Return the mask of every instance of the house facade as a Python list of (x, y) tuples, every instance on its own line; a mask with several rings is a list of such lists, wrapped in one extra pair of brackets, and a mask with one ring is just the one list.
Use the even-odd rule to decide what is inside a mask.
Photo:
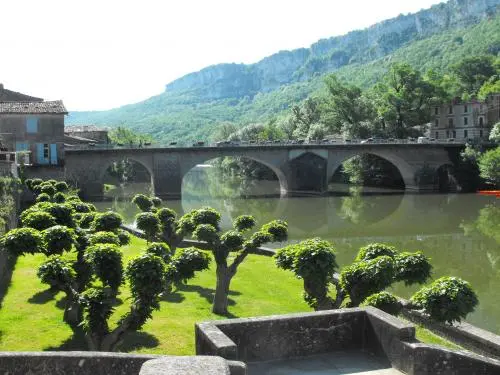
[(449, 103), (445, 103), (440, 106), (431, 107), (430, 137), (440, 140), (454, 139), (458, 141), (464, 141), (471, 140), (475, 141), (488, 140), (490, 130), (493, 125), (500, 121), (500, 93), (489, 95), (485, 101), (474, 100), (468, 101), (463, 101), (456, 99)]
[(9, 151), (30, 151), (29, 164), (34, 165), (61, 166), (64, 164), (64, 121), (67, 111), (62, 101), (48, 101), (7, 90), (0, 84), (0, 132), (2, 139), (2, 146)]

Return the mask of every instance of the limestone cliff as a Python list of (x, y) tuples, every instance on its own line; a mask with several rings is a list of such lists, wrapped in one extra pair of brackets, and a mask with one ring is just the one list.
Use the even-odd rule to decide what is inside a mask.
[(321, 40), (307, 48), (279, 52), (253, 64), (219, 64), (205, 68), (198, 72), (191, 73), (166, 85), (167, 92), (191, 92), (203, 100), (230, 98), (252, 97), (259, 92), (269, 92), (283, 85), (304, 80), (314, 75), (332, 71), (349, 64), (369, 62), (388, 54), (409, 42), (453, 28), (476, 23), (497, 13), (500, 8), (500, 0), (450, 0), (414, 14), (403, 15), (374, 25), (366, 29), (351, 32), (345, 35)]

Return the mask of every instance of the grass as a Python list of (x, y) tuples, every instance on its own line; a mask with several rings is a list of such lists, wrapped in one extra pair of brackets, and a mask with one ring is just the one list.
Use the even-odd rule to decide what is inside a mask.
[(456, 350), (463, 350), (463, 348), (444, 338), (435, 334), (429, 330), (420, 325), (415, 324), (416, 330), (416, 338), (421, 342), (429, 344), (433, 344), (445, 347), (449, 349)]
[[(18, 258), (11, 284), (3, 301), (3, 306), (0, 310), (0, 351), (81, 350), (86, 350), (86, 346), (82, 339), (73, 337), (71, 329), (62, 321), (64, 293), (52, 294), (46, 285), (41, 283), (36, 275), (36, 269), (45, 260), (45, 256), (38, 254)], [(141, 332), (128, 335), (119, 350), (138, 353), (150, 353), (180, 355), (194, 355), (194, 324), (198, 322), (224, 318), (210, 312), (215, 283), (214, 263), (211, 269), (200, 273), (186, 285), (161, 302), (161, 309), (153, 313), (153, 319), (149, 320)], [(245, 317), (305, 311), (311, 311), (302, 298), (302, 282), (294, 278), (292, 274), (278, 269), (271, 258), (251, 254), (241, 265), (231, 284), (229, 312), (235, 317)], [(132, 257), (140, 253), (145, 246), (145, 241), (133, 237), (131, 244), (122, 248), (125, 263)], [(124, 286), (119, 297), (124, 302), (117, 307), (111, 321), (115, 322), (129, 307), (128, 288)]]

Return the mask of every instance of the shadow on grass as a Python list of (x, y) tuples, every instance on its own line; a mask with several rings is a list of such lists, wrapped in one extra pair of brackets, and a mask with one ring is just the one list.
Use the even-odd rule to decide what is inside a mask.
[[(205, 298), (209, 304), (213, 303), (215, 293), (215, 289), (210, 288), (206, 288), (198, 285), (192, 285), (184, 284), (180, 286), (179, 285), (178, 290), (185, 292), (194, 292), (198, 293), (201, 297)], [(232, 306), (236, 305), (236, 301), (228, 297), (228, 306)], [(242, 293), (235, 291), (229, 291), (229, 296), (238, 296)], [(222, 315), (229, 318), (236, 318), (239, 317), (231, 313)]]
[(15, 266), (17, 259), (16, 257), (9, 256), (6, 251), (2, 251), (0, 248), (0, 308), (2, 307), (2, 303), (4, 298), (11, 283), (12, 276)]
[(58, 293), (60, 291), (54, 288), (50, 288), (43, 291), (38, 292), (28, 299), (28, 302), (32, 304), (44, 304), (55, 299), (55, 297)]
[(128, 352), (144, 348), (154, 348), (158, 346), (160, 342), (155, 336), (145, 332), (132, 332), (126, 334), (124, 340), (116, 347), (116, 351), (123, 352)]
[(185, 296), (178, 292), (178, 288), (177, 290), (168, 293), (164, 293), (161, 297), (161, 301), (162, 301), (173, 303), (180, 303), (185, 300)]
[(83, 331), (79, 329), (74, 331), (73, 335), (67, 339), (61, 344), (58, 346), (50, 346), (43, 349), (45, 351), (83, 351), (88, 350)]

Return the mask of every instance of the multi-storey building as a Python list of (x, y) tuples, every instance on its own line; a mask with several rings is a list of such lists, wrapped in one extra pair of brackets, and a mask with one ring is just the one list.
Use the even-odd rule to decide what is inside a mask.
[(439, 106), (431, 107), (431, 119), (430, 136), (437, 140), (449, 139), (451, 138), (459, 141), (464, 140), (488, 140), (490, 129), (496, 123), (500, 121), (500, 93), (489, 95), (485, 101), (473, 100), (467, 101), (463, 101), (457, 98), (450, 103), (446, 103)]
[(30, 151), (30, 165), (48, 165), (61, 166), (64, 161), (64, 119), (67, 111), (61, 101), (47, 101), (5, 89), (0, 83), (0, 133), (2, 140), (2, 146), (9, 151)]

